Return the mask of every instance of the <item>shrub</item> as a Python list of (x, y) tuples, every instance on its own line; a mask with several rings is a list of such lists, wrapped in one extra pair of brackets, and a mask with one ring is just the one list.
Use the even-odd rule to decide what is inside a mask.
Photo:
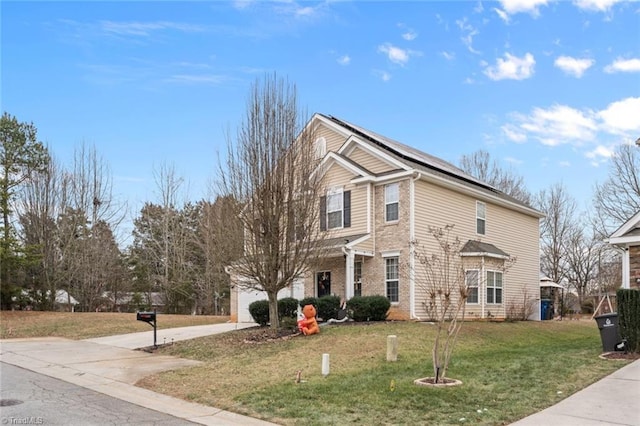
[(286, 330), (296, 330), (298, 327), (297, 320), (296, 318), (288, 317), (283, 317), (280, 321), (280, 325), (281, 329)]
[(318, 298), (314, 297), (307, 297), (300, 300), (299, 304), (301, 308), (305, 306), (305, 305), (312, 304), (318, 311)]
[(347, 309), (349, 313), (349, 317), (358, 322), (364, 321), (368, 321), (370, 316), (369, 302), (367, 298), (362, 296), (355, 296), (347, 301)]
[(269, 321), (269, 304), (268, 300), (260, 300), (252, 302), (249, 306), (249, 312), (255, 322), (262, 326), (267, 325)]
[(640, 352), (640, 290), (630, 289), (618, 289), (616, 294), (617, 304), (619, 333), (621, 337), (627, 339), (627, 347), (630, 352)]
[(278, 300), (278, 314), (280, 321), (284, 318), (293, 318), (297, 320), (298, 300), (289, 296), (288, 298), (283, 298)]
[(385, 321), (391, 304), (387, 297), (379, 295), (375, 295), (371, 296), (368, 296), (368, 300), (370, 321)]
[(327, 321), (333, 318), (337, 318), (340, 307), (340, 299), (338, 296), (328, 295), (322, 297), (317, 300), (317, 311), (318, 315), (322, 320)]

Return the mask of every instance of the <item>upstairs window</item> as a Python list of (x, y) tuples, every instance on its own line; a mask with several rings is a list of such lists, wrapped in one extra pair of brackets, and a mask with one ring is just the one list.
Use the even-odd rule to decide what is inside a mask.
[(394, 183), (392, 184), (385, 185), (385, 222), (391, 222), (398, 221), (399, 217), (399, 183)]
[(477, 201), (476, 204), (476, 232), (481, 235), (485, 235), (486, 229), (486, 207), (485, 203)]
[(314, 144), (314, 149), (315, 159), (321, 159), (325, 156), (326, 152), (326, 141), (324, 137), (317, 138)]
[(346, 228), (350, 227), (351, 218), (350, 209), (350, 195), (351, 191), (345, 191), (341, 188), (335, 188), (328, 191), (327, 195), (320, 198), (320, 227), (322, 231), (335, 229)]
[(328, 229), (334, 229), (343, 227), (343, 193), (342, 189), (330, 191), (327, 195), (327, 219)]
[(465, 283), (467, 290), (468, 295), (467, 298), (467, 303), (472, 304), (477, 304), (479, 301), (478, 289), (479, 287), (479, 270), (466, 270), (465, 273)]

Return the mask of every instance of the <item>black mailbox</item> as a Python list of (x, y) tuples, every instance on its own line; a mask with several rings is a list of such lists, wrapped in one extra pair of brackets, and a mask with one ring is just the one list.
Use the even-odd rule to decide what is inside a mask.
[(140, 321), (144, 321), (149, 323), (157, 321), (156, 320), (156, 312), (137, 312), (137, 320)]

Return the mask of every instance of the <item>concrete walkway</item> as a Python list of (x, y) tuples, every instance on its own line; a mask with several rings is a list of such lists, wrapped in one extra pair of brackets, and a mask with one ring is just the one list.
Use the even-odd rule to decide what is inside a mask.
[[(606, 425), (617, 426), (623, 425), (630, 426), (640, 426), (640, 359), (627, 365), (601, 380), (546, 409), (523, 419), (512, 424), (514, 426), (528, 426), (551, 425), (574, 426)], [(613, 360), (607, 362), (618, 362)]]
[[(273, 425), (267, 422), (226, 411), (213, 407), (192, 403), (134, 386), (136, 382), (146, 376), (165, 371), (199, 365), (201, 362), (131, 350), (134, 348), (151, 346), (153, 342), (153, 331), (79, 341), (60, 338), (41, 338), (0, 340), (0, 361), (71, 383), (160, 412), (164, 413), (196, 423), (207, 425)], [(233, 329), (253, 326), (253, 324), (227, 324), (222, 324), (161, 330), (158, 331), (158, 344), (162, 344), (165, 337), (176, 341), (225, 332)]]

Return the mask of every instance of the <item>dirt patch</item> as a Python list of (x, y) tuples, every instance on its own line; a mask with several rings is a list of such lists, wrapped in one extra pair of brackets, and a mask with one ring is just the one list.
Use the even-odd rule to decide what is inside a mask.
[(296, 329), (285, 329), (273, 330), (269, 328), (261, 328), (259, 329), (255, 329), (248, 331), (244, 337), (243, 342), (251, 344), (259, 344), (290, 339), (303, 334)]
[(416, 379), (413, 383), (419, 386), (440, 387), (446, 387), (462, 385), (462, 383), (460, 380), (448, 378), (440, 378), (436, 384), (434, 377), (425, 377), (427, 378)]

